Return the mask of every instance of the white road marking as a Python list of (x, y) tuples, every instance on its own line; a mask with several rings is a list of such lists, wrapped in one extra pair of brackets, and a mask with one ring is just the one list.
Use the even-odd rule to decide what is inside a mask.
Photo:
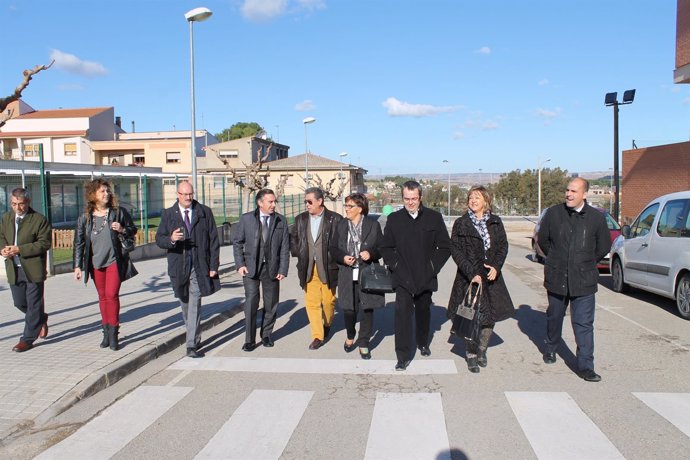
[(561, 392), (505, 392), (506, 397), (520, 425), (539, 460), (550, 459), (566, 460), (595, 459), (625, 459), (622, 455), (568, 394)]
[(276, 373), (314, 374), (359, 374), (382, 375), (401, 375), (457, 374), (457, 369), (454, 360), (435, 359), (415, 360), (410, 364), (406, 371), (401, 372), (394, 369), (396, 361), (390, 360), (330, 359), (265, 358), (229, 357), (208, 357), (203, 359), (184, 359), (172, 364), (169, 369), (178, 370), (240, 372)]
[(687, 436), (690, 437), (690, 393), (655, 393), (633, 392), (634, 395), (648, 406), (675, 426)]
[(101, 459), (108, 459), (114, 455), (190, 392), (193, 388), (183, 387), (141, 386), (107, 409), (100, 415), (85, 425), (72, 435), (40, 454), (36, 459), (69, 459), (87, 458), (92, 460)]
[(428, 459), (443, 460), (450, 459), (450, 450), (445, 420), (440, 393), (378, 393), (372, 418), (365, 455), (365, 459), (375, 460)]
[(257, 459), (266, 460), (279, 458), (303, 415), (313, 395), (311, 391), (254, 390), (201, 451), (197, 455), (194, 459), (236, 459), (240, 460)]

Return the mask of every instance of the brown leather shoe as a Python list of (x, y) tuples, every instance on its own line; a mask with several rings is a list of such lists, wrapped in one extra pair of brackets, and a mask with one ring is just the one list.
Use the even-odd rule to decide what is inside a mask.
[(29, 350), (33, 348), (33, 345), (30, 343), (22, 341), (19, 341), (12, 349), (12, 351), (19, 352), (24, 352)]
[(323, 342), (321, 339), (315, 338), (309, 346), (310, 351), (311, 350), (315, 350), (321, 347), (323, 343)]
[(49, 331), (48, 327), (47, 320), (41, 326), (39, 333), (39, 338), (45, 339), (48, 335), (48, 331)]

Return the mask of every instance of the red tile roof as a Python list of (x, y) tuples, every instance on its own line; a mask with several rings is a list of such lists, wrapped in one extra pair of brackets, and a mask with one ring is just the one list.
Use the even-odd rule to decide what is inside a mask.
[(94, 116), (112, 108), (113, 107), (99, 107), (95, 108), (64, 109), (44, 110), (38, 110), (20, 115), (20, 116), (15, 119), (35, 119), (58, 118), (82, 118)]

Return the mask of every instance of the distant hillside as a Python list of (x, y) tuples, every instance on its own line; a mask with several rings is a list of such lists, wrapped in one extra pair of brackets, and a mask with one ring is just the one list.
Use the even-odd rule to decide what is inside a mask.
[[(484, 184), (495, 183), (499, 181), (501, 176), (505, 172), (498, 172), (494, 173), (488, 172), (477, 172), (473, 173), (450, 173), (450, 180), (451, 184)], [(449, 181), (449, 174), (429, 174), (408, 173), (404, 174), (394, 174), (395, 176), (412, 177), (417, 180), (428, 179), (436, 181)], [(589, 179), (608, 178), (611, 173), (610, 171), (592, 171), (592, 172), (570, 173), (574, 175)], [(388, 177), (393, 176), (393, 174), (381, 174), (373, 175), (368, 174), (365, 180), (379, 180)]]

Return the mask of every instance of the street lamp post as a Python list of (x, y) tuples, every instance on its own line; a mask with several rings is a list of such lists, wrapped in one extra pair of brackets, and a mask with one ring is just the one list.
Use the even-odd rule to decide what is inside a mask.
[(309, 187), (308, 159), (309, 150), (308, 146), (307, 125), (315, 122), (317, 120), (313, 117), (308, 117), (303, 119), (303, 122), (305, 130), (305, 179), (306, 185), (305, 189)]
[(634, 100), (636, 90), (634, 89), (624, 91), (623, 100), (620, 104), (617, 100), (617, 92), (607, 93), (605, 96), (605, 106), (613, 106), (614, 124), (614, 143), (613, 174), (615, 182), (613, 216), (618, 223), (620, 220), (620, 183), (618, 143), (619, 138), (618, 133), (618, 117), (619, 105), (631, 104)]
[(613, 190), (613, 172), (612, 168), (609, 168), (610, 177), (610, 181), (609, 200), (609, 214), (613, 213), (612, 212), (612, 207), (613, 201), (611, 197), (611, 193)]
[(541, 192), (541, 175), (542, 169), (544, 164), (551, 161), (550, 157), (542, 162), (539, 158), (538, 173), (538, 210), (537, 217), (541, 216), (541, 205), (542, 201)]
[(340, 179), (344, 179), (343, 168), (342, 164), (343, 158), (347, 156), (349, 154), (346, 152), (342, 152), (338, 155), (341, 159), (340, 164), (341, 162), (340, 169), (340, 173), (339, 177)]
[(451, 192), (450, 179), (451, 175), (450, 174), (449, 161), (447, 160), (443, 160), (443, 162), (448, 168), (448, 217), (450, 220), (451, 208)]
[(191, 10), (185, 13), (185, 19), (189, 22), (190, 45), (190, 66), (191, 108), (191, 152), (192, 174), (192, 184), (196, 190), (197, 180), (196, 147), (195, 104), (194, 66), (193, 24), (195, 22), (201, 22), (209, 18), (212, 14), (210, 9), (204, 7), (200, 7)]

